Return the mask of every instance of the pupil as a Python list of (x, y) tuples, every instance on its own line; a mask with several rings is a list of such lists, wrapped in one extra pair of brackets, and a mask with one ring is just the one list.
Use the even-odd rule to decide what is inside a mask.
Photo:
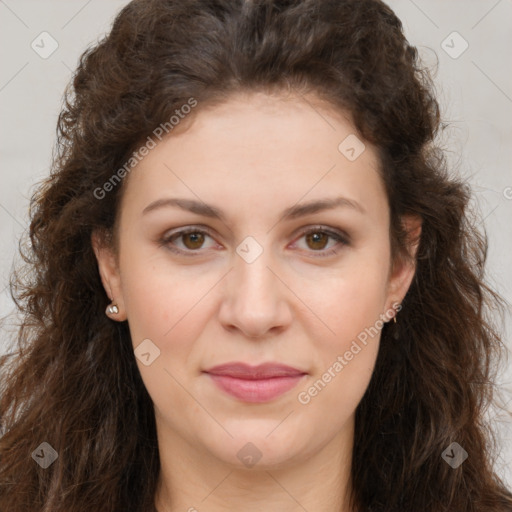
[(192, 247), (189, 247), (189, 244), (185, 243), (185, 245), (189, 248), (197, 248), (201, 246), (203, 242), (203, 235), (199, 233), (189, 233), (185, 235), (185, 240), (187, 240), (191, 239), (191, 243)]
[[(315, 244), (320, 243), (321, 247), (313, 247), (319, 249), (323, 249), (325, 246), (326, 239), (326, 235), (323, 233), (316, 232), (309, 235), (308, 236), (309, 240), (308, 241), (312, 240), (312, 243)], [(322, 245), (322, 237), (324, 242)]]

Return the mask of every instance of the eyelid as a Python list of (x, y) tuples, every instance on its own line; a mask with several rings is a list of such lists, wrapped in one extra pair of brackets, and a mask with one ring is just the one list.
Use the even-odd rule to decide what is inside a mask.
[(294, 232), (294, 236), (303, 236), (312, 233), (317, 232), (321, 232), (337, 237), (344, 238), (348, 242), (350, 237), (344, 230), (337, 228), (332, 227), (325, 225), (318, 224), (316, 225), (312, 225), (305, 227), (300, 228)]

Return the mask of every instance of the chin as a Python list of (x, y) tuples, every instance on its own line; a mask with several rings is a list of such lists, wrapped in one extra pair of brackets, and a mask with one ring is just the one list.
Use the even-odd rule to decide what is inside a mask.
[(231, 431), (234, 438), (230, 439), (219, 445), (209, 447), (216, 457), (224, 462), (237, 468), (268, 470), (284, 469), (302, 459), (307, 459), (310, 451), (314, 452), (315, 448), (311, 446), (311, 442), (304, 439), (301, 443), (296, 439), (292, 441), (293, 436), (289, 430), (283, 429), (278, 436), (276, 431), (269, 435), (267, 434), (276, 428), (276, 423), (272, 422), (272, 428), (253, 433), (253, 429), (235, 431)]

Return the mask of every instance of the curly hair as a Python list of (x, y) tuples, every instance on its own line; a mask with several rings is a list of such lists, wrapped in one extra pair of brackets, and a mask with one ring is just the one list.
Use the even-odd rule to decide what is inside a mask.
[[(113, 322), (103, 315), (107, 302), (91, 243), (91, 233), (100, 229), (115, 239), (119, 206), (125, 182), (109, 187), (107, 199), (98, 198), (98, 192), (156, 129), (193, 97), (197, 103), (196, 111), (213, 102), (222, 102), (238, 91), (307, 91), (350, 113), (360, 136), (376, 146), (390, 209), (390, 241), (394, 258), (406, 257), (406, 237), (400, 219), (411, 213), (422, 218), (422, 234), (416, 257), (416, 274), (403, 303), (399, 324), (384, 325), (375, 371), (357, 411), (352, 469), (353, 504), (359, 511), (386, 512), (485, 512), (512, 511), (512, 496), (493, 470), (493, 432), (484, 420), (484, 411), (493, 402), (495, 362), (500, 360), (503, 344), (491, 312), (502, 310), (504, 300), (484, 282), (487, 241), (469, 210), (470, 188), (463, 180), (450, 175), (444, 154), (433, 141), (443, 126), (430, 72), (421, 65), (417, 50), (406, 41), (401, 22), (387, 5), (379, 0), (134, 0), (119, 12), (109, 33), (83, 53), (60, 112), (51, 176), (40, 184), (30, 203), (30, 228), (20, 248), (25, 264), (22, 272), (12, 274), (11, 293), (23, 317), (16, 338), (17, 352), (2, 357), (0, 385), (0, 510), (20, 512), (153, 512), (159, 462), (153, 405), (137, 369), (127, 322)], [(466, 462), (453, 470), (440, 456), (454, 440), (471, 452)], [(59, 458), (45, 470), (35, 463), (30, 454), (45, 440), (55, 449)]]

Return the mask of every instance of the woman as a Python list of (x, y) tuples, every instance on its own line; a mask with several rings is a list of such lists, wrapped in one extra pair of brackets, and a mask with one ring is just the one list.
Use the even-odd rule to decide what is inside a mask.
[(444, 158), (432, 143), (441, 120), (428, 73), (420, 67), (415, 49), (406, 42), (397, 16), (380, 0), (308, 1), (134, 0), (120, 12), (108, 37), (83, 54), (58, 124), (60, 149), (52, 174), (33, 199), (27, 262), (33, 272), (18, 282), (17, 301), (24, 314), (18, 358), (2, 360), (0, 509), (20, 511), (254, 511), (377, 512), (512, 511), (512, 496), (493, 471), (489, 434), (481, 417), (492, 397), (493, 369), (503, 344), (487, 310), (501, 306), (500, 298), (482, 281), (487, 241), (468, 220), (469, 186), (448, 176)]

